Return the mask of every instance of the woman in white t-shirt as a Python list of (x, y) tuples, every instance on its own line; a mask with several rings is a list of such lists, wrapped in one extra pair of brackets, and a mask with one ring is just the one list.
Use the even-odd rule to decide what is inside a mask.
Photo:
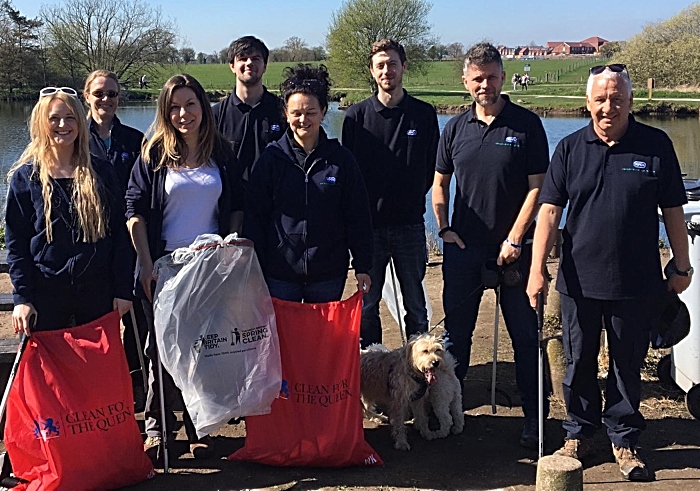
[[(151, 135), (133, 169), (126, 197), (128, 225), (138, 257), (136, 295), (143, 300), (149, 323), (149, 342), (146, 351), (152, 361), (156, 354), (153, 331), (152, 296), (156, 278), (153, 273), (153, 263), (162, 256), (180, 247), (187, 247), (199, 234), (214, 233), (224, 236), (239, 229), (242, 221), (243, 195), (236, 159), (230, 145), (217, 131), (207, 96), (198, 81), (188, 74), (172, 76), (164, 85), (159, 97), (156, 118), (149, 131)], [(158, 450), (162, 442), (162, 429), (157, 380), (151, 375), (146, 407), (146, 433), (145, 450), (154, 461), (159, 459)], [(190, 417), (185, 409), (183, 419), (191, 451), (197, 459), (211, 456), (211, 438), (198, 439)], [(163, 374), (167, 424), (166, 428), (173, 428), (176, 420), (171, 408), (182, 395), (164, 369)]]

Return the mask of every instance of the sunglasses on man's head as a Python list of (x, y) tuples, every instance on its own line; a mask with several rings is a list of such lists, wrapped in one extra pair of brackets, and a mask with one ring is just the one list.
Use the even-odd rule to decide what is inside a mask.
[(626, 65), (622, 64), (610, 64), (608, 65), (602, 65), (594, 66), (590, 68), (590, 75), (597, 75), (603, 73), (607, 68), (612, 72), (616, 73), (620, 73), (626, 71)]
[(70, 87), (46, 87), (40, 90), (40, 97), (43, 97), (55, 94), (55, 93), (60, 92), (67, 94), (74, 97), (79, 96), (76, 90)]
[(91, 95), (99, 99), (102, 99), (105, 95), (109, 98), (115, 98), (119, 96), (119, 92), (111, 90), (105, 91), (100, 90), (96, 90), (92, 92), (91, 91)]

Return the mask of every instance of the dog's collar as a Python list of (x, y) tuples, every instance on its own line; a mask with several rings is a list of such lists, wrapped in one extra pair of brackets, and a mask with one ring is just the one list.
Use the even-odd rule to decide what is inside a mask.
[(419, 384), (419, 388), (411, 395), (411, 400), (414, 401), (421, 399), (426, 393), (428, 388), (428, 384), (424, 376), (418, 376), (411, 372), (411, 378)]
[[(411, 395), (411, 401), (415, 401), (421, 399), (426, 393), (428, 388), (428, 384), (424, 377), (425, 376), (419, 376), (412, 372), (411, 371), (410, 376), (413, 380), (419, 384), (419, 388)], [(389, 369), (387, 380), (388, 390), (391, 390), (391, 375), (394, 370), (393, 364)]]

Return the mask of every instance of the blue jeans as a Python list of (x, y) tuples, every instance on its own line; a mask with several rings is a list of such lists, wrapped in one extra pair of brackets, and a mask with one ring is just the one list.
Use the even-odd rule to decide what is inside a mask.
[(308, 303), (323, 303), (341, 300), (347, 277), (315, 282), (287, 281), (266, 277), (266, 281), (271, 296), (283, 300)]
[(374, 230), (373, 235), (374, 254), (373, 259), (373, 266), (370, 271), (371, 285), (370, 291), (364, 295), (361, 328), (361, 344), (363, 348), (375, 343), (382, 343), (382, 329), (379, 311), (379, 303), (382, 297), (382, 291), (385, 281), (386, 267), (392, 257), (395, 271), (403, 297), (403, 303), (406, 313), (404, 324), (407, 337), (419, 332), (426, 332), (428, 328), (427, 311), (422, 283), (426, 270), (426, 241), (424, 223), (411, 225), (382, 227)]
[[(641, 370), (649, 345), (649, 335), (654, 303), (645, 298), (641, 299), (608, 301), (571, 297), (561, 294), (564, 348), (567, 364), (563, 387), (568, 419), (562, 423), (568, 438), (591, 438), (595, 430), (601, 426), (601, 418), (607, 429), (608, 436), (614, 445), (627, 448), (636, 446), (640, 435), (646, 424), (639, 410), (641, 391)], [(600, 337), (603, 323), (607, 332), (610, 363), (605, 389), (605, 407), (603, 411), (600, 388), (597, 380)]]
[[(466, 376), (470, 361), (470, 351), (480, 303), (483, 293), (481, 270), (483, 263), (487, 260), (497, 258), (500, 245), (467, 244), (463, 251), (455, 243), (444, 243), (443, 270), (444, 287), (443, 292), (443, 306), (446, 313), (445, 330), (451, 344), (448, 349), (457, 360), (456, 376), (461, 380)], [(538, 329), (536, 312), (530, 305), (525, 291), (531, 260), (531, 245), (524, 245), (522, 251), (518, 266), (523, 279), (521, 285), (508, 287), (503, 284), (500, 288), (500, 304), (505, 322), (513, 347), (516, 372), (516, 382), (522, 403), (523, 411), (526, 417), (538, 417)], [(548, 412), (548, 401), (545, 397), (545, 416)]]

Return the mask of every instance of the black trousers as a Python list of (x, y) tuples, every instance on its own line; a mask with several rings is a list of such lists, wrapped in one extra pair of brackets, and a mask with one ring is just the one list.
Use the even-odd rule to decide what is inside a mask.
[(73, 284), (51, 281), (37, 280), (36, 294), (33, 303), (37, 313), (37, 320), (33, 330), (38, 331), (58, 330), (88, 323), (99, 318), (113, 310), (113, 291), (111, 278), (99, 279), (101, 280), (78, 281)]
[[(636, 447), (640, 434), (647, 427), (639, 409), (641, 395), (641, 370), (649, 345), (649, 335), (653, 303), (648, 298), (610, 301), (573, 297), (561, 294), (564, 348), (567, 364), (563, 387), (568, 419), (562, 423), (568, 438), (590, 438), (602, 422), (606, 427), (609, 438), (616, 447)], [(605, 386), (605, 408), (602, 407), (602, 399), (597, 377), (600, 341), (603, 325), (607, 333), (609, 356), (608, 375)]]

